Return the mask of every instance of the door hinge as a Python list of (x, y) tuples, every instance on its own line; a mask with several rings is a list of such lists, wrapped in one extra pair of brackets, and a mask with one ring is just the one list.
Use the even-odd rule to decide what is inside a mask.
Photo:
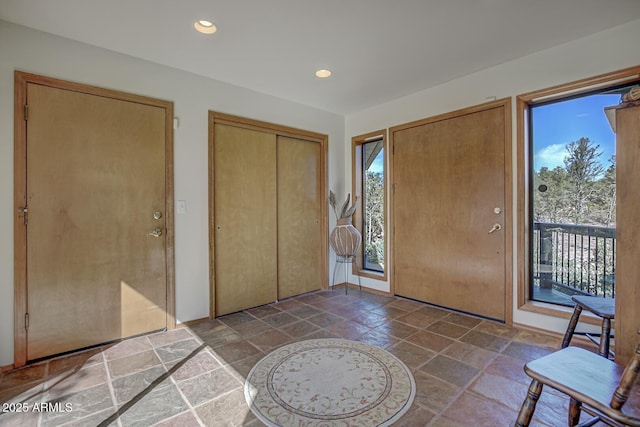
[(28, 120), (29, 106), (25, 104), (24, 107), (24, 120), (26, 121)]
[(29, 314), (27, 313), (25, 313), (25, 329), (29, 330)]

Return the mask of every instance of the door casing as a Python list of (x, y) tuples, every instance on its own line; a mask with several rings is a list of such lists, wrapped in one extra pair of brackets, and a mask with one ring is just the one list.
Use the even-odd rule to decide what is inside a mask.
[(27, 119), (27, 85), (33, 84), (142, 104), (162, 108), (165, 112), (165, 204), (164, 209), (166, 234), (165, 239), (167, 306), (167, 329), (175, 328), (175, 289), (173, 193), (173, 106), (172, 102), (56, 79), (38, 75), (16, 71), (14, 75), (14, 367), (24, 366), (27, 361), (27, 341), (26, 316), (28, 312), (27, 297), (27, 227), (25, 223), (23, 209), (27, 204)]
[[(209, 244), (210, 252), (209, 256), (210, 304), (210, 318), (214, 318), (219, 315), (216, 311), (216, 253), (217, 249), (215, 232), (217, 228), (215, 214), (216, 210), (215, 143), (216, 125), (226, 125), (263, 132), (271, 133), (279, 137), (291, 138), (314, 142), (320, 145), (320, 156), (318, 168), (319, 190), (322, 199), (326, 201), (327, 191), (326, 186), (328, 174), (326, 160), (327, 156), (328, 140), (327, 135), (285, 126), (227, 114), (213, 111), (209, 111)], [(323, 290), (328, 288), (328, 208), (323, 208), (319, 219), (321, 236), (320, 265), (320, 282)]]
[[(513, 257), (512, 230), (512, 171), (511, 158), (512, 154), (511, 99), (506, 98), (420, 120), (389, 128), (391, 158), (389, 172), (389, 180), (393, 189), (394, 177), (394, 132), (426, 124), (434, 123), (483, 111), (497, 108), (501, 108), (504, 113), (504, 125), (503, 134), (499, 136), (504, 139), (504, 168), (503, 172), (504, 186), (504, 205), (502, 209), (502, 231), (505, 239), (504, 252), (504, 274), (505, 286), (504, 295), (499, 297), (504, 300), (504, 321), (507, 325), (513, 322), (513, 314), (512, 300), (513, 296), (512, 281), (512, 261)], [(392, 294), (396, 294), (396, 283), (395, 272), (397, 248), (393, 242), (391, 250), (393, 264), (390, 276), (390, 290)], [(395, 191), (392, 190), (390, 196), (391, 209), (390, 220), (392, 237), (391, 241), (395, 242), (394, 232), (395, 216)]]

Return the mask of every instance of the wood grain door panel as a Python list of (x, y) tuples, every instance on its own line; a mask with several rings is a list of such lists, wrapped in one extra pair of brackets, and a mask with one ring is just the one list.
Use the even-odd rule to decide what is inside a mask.
[(321, 152), (319, 143), (279, 135), (277, 140), (278, 212), (278, 299), (285, 298), (321, 288), (322, 248), (321, 209), (324, 199), (320, 191), (321, 174), (320, 163)]
[(215, 252), (215, 314), (218, 316), (273, 302), (277, 299), (277, 236), (276, 135), (269, 133), (216, 123), (214, 130), (214, 160), (215, 210), (214, 214)]
[[(506, 291), (505, 286), (505, 229), (488, 233), (494, 224), (505, 225), (505, 115), (502, 107), (497, 107), (414, 125), (393, 131), (394, 210), (395, 284), (396, 294), (500, 320), (505, 320)], [(499, 215), (494, 212), (495, 208), (501, 209)]]
[[(28, 303), (29, 310), (28, 353), (29, 360), (164, 328), (167, 324), (167, 275), (164, 219), (155, 220), (152, 213), (159, 211), (165, 214), (165, 110), (159, 107), (29, 83), (27, 90), (30, 116), (27, 125), (27, 200), (28, 206), (27, 251)], [(146, 236), (155, 227), (164, 231), (160, 239)]]

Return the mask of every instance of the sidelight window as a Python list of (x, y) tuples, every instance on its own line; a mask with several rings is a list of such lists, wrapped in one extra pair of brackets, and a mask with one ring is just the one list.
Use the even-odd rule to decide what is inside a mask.
[(362, 275), (378, 278), (384, 278), (385, 273), (386, 251), (385, 229), (386, 219), (385, 149), (385, 138), (383, 132), (371, 134), (353, 138), (354, 158), (354, 194), (360, 196), (359, 202), (360, 206), (354, 217), (354, 224), (362, 234), (362, 245), (358, 262), (360, 266)]

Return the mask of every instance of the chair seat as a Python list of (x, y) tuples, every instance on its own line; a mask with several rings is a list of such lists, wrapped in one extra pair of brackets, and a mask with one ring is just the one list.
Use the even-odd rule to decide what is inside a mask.
[(613, 410), (610, 406), (611, 399), (620, 382), (624, 367), (618, 365), (614, 362), (589, 351), (575, 347), (568, 347), (561, 350), (525, 364), (525, 372), (531, 377), (553, 388), (571, 396), (613, 419), (631, 425), (637, 425), (640, 417), (640, 396), (633, 392), (628, 403), (623, 407), (622, 411)]
[(608, 298), (589, 296), (573, 296), (572, 299), (575, 303), (581, 305), (585, 309), (603, 318), (614, 319), (615, 315), (615, 298)]
[(568, 347), (575, 332), (580, 316), (583, 310), (587, 310), (598, 316), (602, 319), (601, 331), (599, 341), (593, 337), (599, 334), (579, 333), (583, 335), (599, 346), (599, 354), (603, 357), (607, 358), (615, 354), (610, 350), (611, 328), (611, 323), (615, 316), (615, 298), (607, 298), (592, 296), (573, 296), (572, 299), (575, 303), (574, 310), (567, 327), (562, 344), (562, 348)]

